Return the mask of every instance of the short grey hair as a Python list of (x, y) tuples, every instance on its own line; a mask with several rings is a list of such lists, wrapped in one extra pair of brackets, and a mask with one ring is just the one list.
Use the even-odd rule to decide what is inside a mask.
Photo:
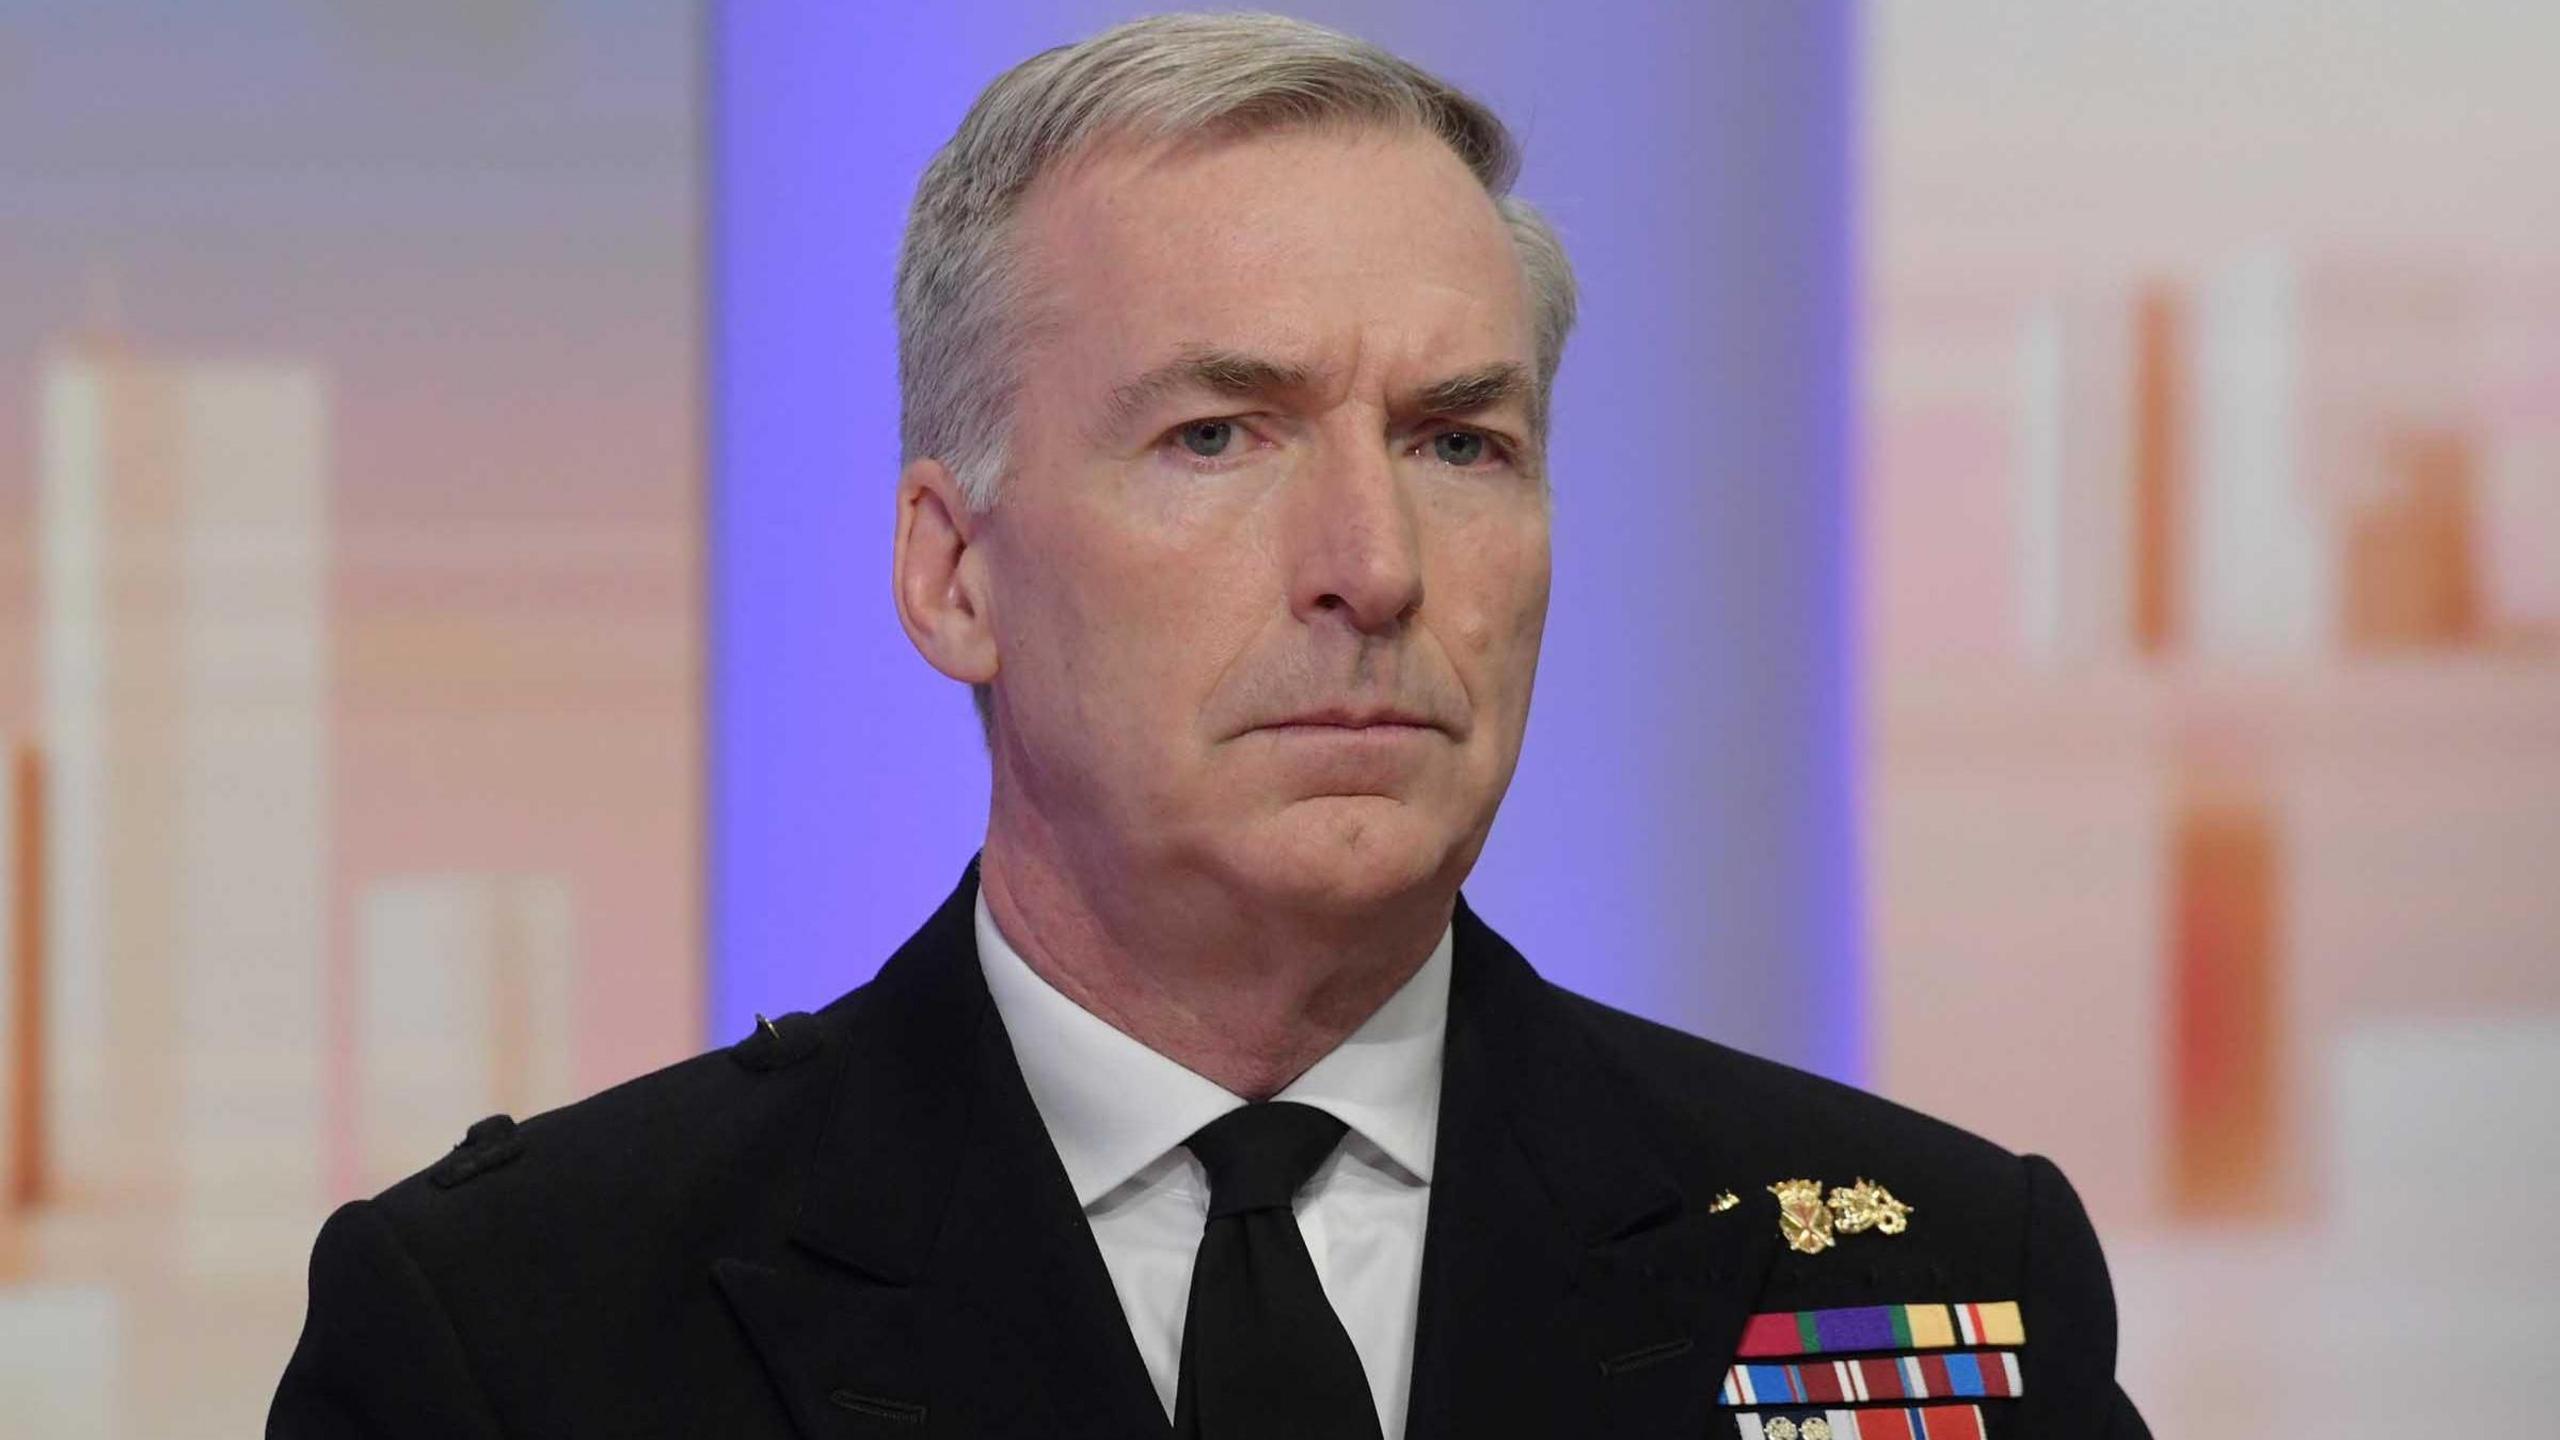
[(1521, 154), (1505, 126), (1488, 107), (1439, 78), (1367, 42), (1311, 23), (1268, 14), (1172, 14), (1136, 20), (1024, 61), (990, 83), (921, 176), (907, 228), (896, 279), (904, 461), (933, 457), (950, 467), (971, 509), (991, 507), (1008, 464), (1010, 432), (1029, 324), (1027, 285), (1012, 239), (1018, 209), (1039, 178), (1104, 141), (1151, 143), (1231, 138), (1291, 128), (1338, 125), (1417, 129), (1445, 141), (1493, 198), (1510, 232), (1533, 298), (1537, 378), (1534, 421), (1542, 431), (1555, 375), (1577, 309), (1573, 272), (1555, 231), (1529, 204), (1509, 195)]

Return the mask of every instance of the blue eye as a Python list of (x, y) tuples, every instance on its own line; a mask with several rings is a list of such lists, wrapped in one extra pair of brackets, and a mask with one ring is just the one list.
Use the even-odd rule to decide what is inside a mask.
[(1231, 447), (1235, 439), (1236, 425), (1230, 420), (1206, 420), (1184, 424), (1177, 433), (1184, 448), (1196, 456), (1203, 458), (1218, 458)]
[(1488, 447), (1486, 436), (1472, 431), (1454, 430), (1441, 433), (1433, 438), (1434, 454), (1441, 462), (1459, 468), (1469, 468), (1483, 459)]

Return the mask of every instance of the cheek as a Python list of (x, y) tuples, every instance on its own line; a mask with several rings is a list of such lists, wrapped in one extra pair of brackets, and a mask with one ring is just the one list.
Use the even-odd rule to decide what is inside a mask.
[(1245, 517), (1229, 514), (1187, 514), (1166, 523), (1129, 527), (1113, 538), (1111, 553), (1096, 559), (1114, 578), (1118, 601), (1112, 618), (1155, 678), (1195, 702), (1220, 668), (1245, 648), (1281, 602), (1281, 590), (1261, 535)]
[[(1456, 531), (1445, 551), (1451, 596), (1447, 634), (1460, 662), (1478, 684), (1507, 694), (1522, 690), (1535, 663), (1548, 601), (1550, 569), (1545, 523), (1503, 517), (1479, 520)], [(1479, 698), (1493, 698), (1480, 689)]]
[(1120, 495), (1083, 506), (1063, 506), (1039, 519), (1038, 544), (1025, 546), (1028, 584), (1008, 588), (1006, 608), (1015, 622), (1008, 630), (1032, 664), (1070, 688), (1087, 724), (1097, 714), (1114, 713), (1126, 721), (1198, 704), (1227, 658), (1245, 646), (1261, 613), (1256, 599), (1272, 589), (1253, 536), (1230, 519)]

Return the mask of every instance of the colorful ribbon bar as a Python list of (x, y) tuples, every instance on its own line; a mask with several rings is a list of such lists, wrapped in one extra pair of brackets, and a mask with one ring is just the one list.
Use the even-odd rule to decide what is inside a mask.
[(1867, 1351), (1954, 1348), (1960, 1346), (2022, 1346), (2026, 1340), (2020, 1308), (2015, 1300), (1953, 1304), (1912, 1304), (1753, 1314), (1747, 1321), (1737, 1355), (1752, 1358)]
[(1987, 1351), (1873, 1357), (1809, 1363), (1737, 1364), (1730, 1369), (1720, 1395), (1727, 1407), (2017, 1396), (2023, 1394), (2022, 1372), (2017, 1351)]
[(1980, 1408), (1970, 1405), (1934, 1405), (1917, 1407), (1852, 1410), (1839, 1409), (1737, 1414), (1737, 1433), (1741, 1440), (1985, 1440)]

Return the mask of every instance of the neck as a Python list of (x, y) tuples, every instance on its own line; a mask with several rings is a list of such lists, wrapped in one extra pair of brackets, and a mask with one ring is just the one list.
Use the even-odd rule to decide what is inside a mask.
[(1080, 865), (1070, 848), (1042, 844), (1000, 820), (990, 827), (979, 878), (990, 911), (1006, 939), (1038, 975), (1081, 1006), (1151, 1049), (1245, 1099), (1268, 1099), (1341, 1043), (1421, 967), (1451, 920), (1454, 884), (1350, 914), (1318, 913), (1253, 900), (1205, 873), (1141, 874), (1124, 864)]

